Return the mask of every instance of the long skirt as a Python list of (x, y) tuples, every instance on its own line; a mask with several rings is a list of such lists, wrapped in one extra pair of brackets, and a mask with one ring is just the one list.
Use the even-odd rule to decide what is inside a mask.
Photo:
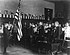
[(3, 36), (1, 39), (1, 51), (2, 53), (6, 51), (6, 49), (8, 46), (8, 38), (4, 38), (7, 36)]

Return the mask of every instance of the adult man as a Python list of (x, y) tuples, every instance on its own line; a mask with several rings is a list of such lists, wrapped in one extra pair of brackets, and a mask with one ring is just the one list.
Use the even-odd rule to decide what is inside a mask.
[(3, 30), (4, 31), (3, 36), (3, 45), (4, 49), (3, 53), (6, 53), (6, 49), (8, 45), (8, 41), (9, 33), (8, 28), (5, 24)]

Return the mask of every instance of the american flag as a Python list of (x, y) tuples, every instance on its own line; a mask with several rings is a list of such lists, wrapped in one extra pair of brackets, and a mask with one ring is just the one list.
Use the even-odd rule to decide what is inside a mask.
[[(18, 23), (18, 33), (17, 36), (19, 42), (22, 37), (23, 36), (22, 31), (22, 26), (21, 19), (22, 21), (20, 10), (20, 6), (18, 6), (18, 8), (15, 14), (15, 17), (18, 21), (17, 25)], [(19, 4), (20, 4), (20, 3), (19, 2)]]

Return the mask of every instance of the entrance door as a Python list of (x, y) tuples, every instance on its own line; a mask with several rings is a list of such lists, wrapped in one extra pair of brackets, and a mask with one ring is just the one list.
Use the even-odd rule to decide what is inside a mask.
[(46, 21), (50, 21), (52, 18), (53, 13), (53, 9), (45, 8), (44, 9), (45, 19)]

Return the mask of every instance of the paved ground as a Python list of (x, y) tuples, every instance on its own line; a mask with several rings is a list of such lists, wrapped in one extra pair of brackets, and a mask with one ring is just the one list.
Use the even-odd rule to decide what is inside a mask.
[[(8, 47), (7, 50), (7, 55), (36, 55), (38, 54), (33, 54), (30, 50), (20, 47)], [(0, 55), (3, 55), (1, 51), (0, 50)]]
[[(7, 54), (3, 54), (6, 55), (50, 55), (48, 54), (36, 54), (31, 51), (31, 50), (20, 47), (16, 46), (11, 46), (13, 47), (8, 47), (7, 50)], [(56, 54), (59, 55), (68, 55), (65, 53), (59, 53), (61, 54)], [(0, 48), (0, 55), (3, 55), (1, 51), (1, 46)], [(53, 53), (52, 55), (54, 55)], [(1, 45), (1, 42), (0, 44)]]
[[(2, 54), (0, 50), (0, 55), (43, 55), (43, 54), (35, 54), (32, 51), (29, 50), (21, 47), (16, 47), (15, 45), (14, 47), (9, 47), (7, 48), (7, 54)], [(56, 55), (67, 55), (66, 53), (61, 53)], [(48, 55), (47, 53), (46, 55)], [(53, 53), (52, 55), (54, 55)], [(1, 50), (1, 49), (0, 49)]]

